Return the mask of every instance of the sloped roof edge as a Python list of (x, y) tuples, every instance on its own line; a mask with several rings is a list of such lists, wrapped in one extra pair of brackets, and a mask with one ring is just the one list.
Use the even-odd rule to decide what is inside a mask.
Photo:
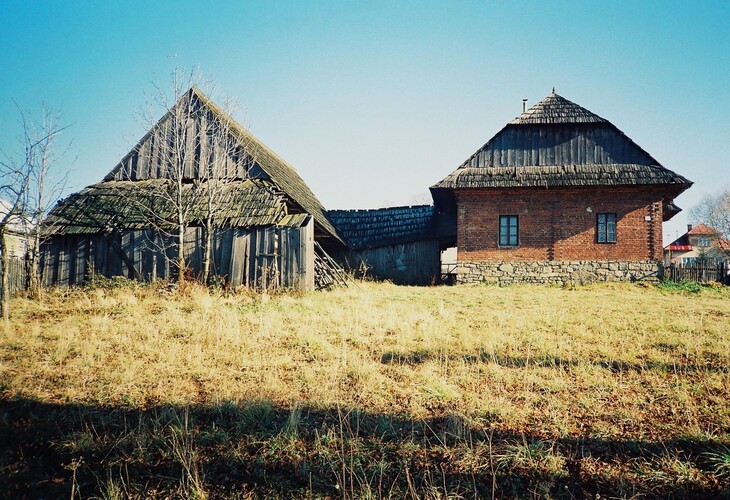
[(240, 139), (257, 148), (253, 155), (254, 159), (260, 166), (282, 190), (306, 211), (312, 215), (316, 223), (321, 226), (324, 230), (341, 243), (345, 243), (337, 229), (328, 218), (324, 208), (318, 199), (297, 172), (295, 168), (283, 159), (250, 132), (243, 127), (205, 95), (199, 88), (193, 87), (190, 91), (220, 117), (228, 123)]

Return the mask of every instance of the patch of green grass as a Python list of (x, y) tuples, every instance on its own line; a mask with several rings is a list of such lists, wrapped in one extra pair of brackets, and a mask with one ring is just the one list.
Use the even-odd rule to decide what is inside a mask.
[(719, 478), (725, 480), (730, 479), (730, 446), (722, 445), (715, 451), (707, 452), (703, 455), (711, 465), (713, 474)]

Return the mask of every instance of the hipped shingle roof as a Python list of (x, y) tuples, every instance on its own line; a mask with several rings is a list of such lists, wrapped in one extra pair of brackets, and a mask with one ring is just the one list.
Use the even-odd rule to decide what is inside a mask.
[(634, 185), (664, 185), (670, 196), (675, 196), (691, 186), (691, 181), (667, 169), (607, 120), (554, 93), (510, 122), (457, 169), (431, 188), (435, 199), (450, 199), (449, 190), (471, 188), (601, 186)]
[(607, 120), (555, 93), (553, 88), (553, 93), (524, 112), (519, 116), (508, 123), (513, 125), (526, 124), (579, 123), (608, 123)]

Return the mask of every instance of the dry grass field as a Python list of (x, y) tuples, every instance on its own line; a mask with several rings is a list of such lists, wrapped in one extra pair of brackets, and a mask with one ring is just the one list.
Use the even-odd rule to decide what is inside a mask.
[(530, 286), (401, 287), (363, 282), (342, 290), (304, 294), (261, 295), (212, 291), (191, 284), (182, 291), (113, 280), (83, 289), (50, 291), (40, 300), (14, 299), (12, 323), (0, 327), (0, 473), (1, 495), (51, 498), (204, 497), (424, 498), (555, 497), (730, 497), (730, 290), (726, 288), (658, 285), (604, 284), (573, 288)]

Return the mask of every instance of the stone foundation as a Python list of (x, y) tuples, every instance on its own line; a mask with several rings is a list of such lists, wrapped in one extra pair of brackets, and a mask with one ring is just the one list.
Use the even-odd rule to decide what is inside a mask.
[(657, 281), (663, 277), (663, 266), (661, 262), (651, 261), (525, 261), (511, 262), (484, 261), (480, 262), (458, 262), (456, 269), (456, 283), (473, 283), (482, 282), (498, 284), (532, 283), (549, 284), (586, 284), (601, 281)]

